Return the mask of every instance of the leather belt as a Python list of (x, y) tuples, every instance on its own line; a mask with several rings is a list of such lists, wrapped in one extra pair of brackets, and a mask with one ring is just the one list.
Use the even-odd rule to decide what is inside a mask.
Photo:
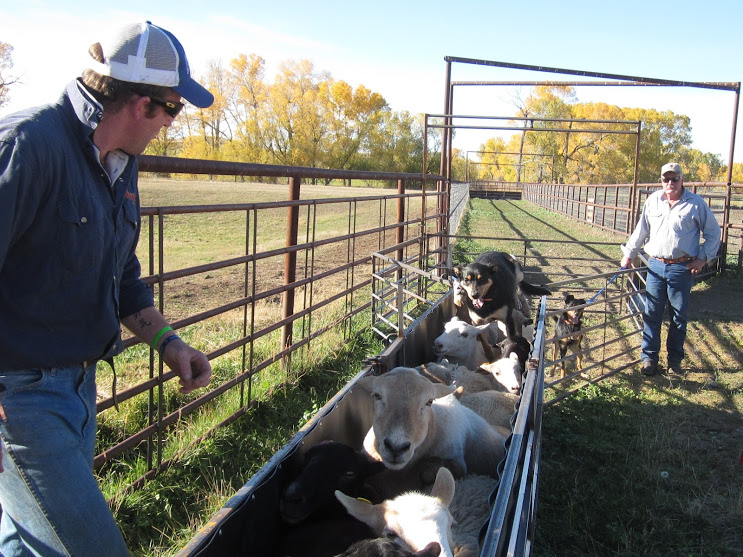
[(684, 256), (682, 257), (669, 259), (665, 258), (657, 257), (652, 257), (655, 259), (665, 264), (673, 264), (687, 262), (691, 261), (696, 258), (692, 256)]

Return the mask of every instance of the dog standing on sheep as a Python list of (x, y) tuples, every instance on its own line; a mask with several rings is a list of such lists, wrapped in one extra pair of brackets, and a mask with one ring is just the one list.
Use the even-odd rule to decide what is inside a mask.
[(524, 275), (520, 262), (513, 256), (505, 252), (490, 251), (481, 253), (474, 261), (464, 266), (456, 266), (452, 271), (458, 283), (455, 287), (463, 289), (466, 294), (464, 300), (472, 323), (477, 325), (497, 320), (505, 323), (508, 336), (514, 336), (518, 333), (513, 315), (519, 301), (521, 293), (528, 295), (551, 295), (550, 291), (544, 287), (530, 284), (524, 280)]

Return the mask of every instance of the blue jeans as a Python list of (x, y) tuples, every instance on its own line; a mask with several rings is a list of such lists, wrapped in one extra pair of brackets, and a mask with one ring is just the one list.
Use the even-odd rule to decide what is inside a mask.
[(4, 470), (0, 475), (0, 503), (3, 509), (0, 524), (0, 553), (4, 556), (96, 556), (116, 557), (129, 555), (125, 542), (93, 474), (96, 427), (96, 399), (95, 368), (94, 364), (88, 367), (78, 366), (64, 368), (15, 370), (0, 373), (0, 434), (3, 443), (2, 460)]
[(665, 264), (651, 257), (648, 264), (645, 301), (644, 324), (641, 351), (642, 362), (649, 361), (658, 364), (661, 339), (661, 328), (665, 306), (669, 304), (670, 322), (666, 345), (668, 366), (680, 364), (684, 357), (684, 345), (687, 327), (687, 312), (693, 280), (691, 273), (684, 263)]

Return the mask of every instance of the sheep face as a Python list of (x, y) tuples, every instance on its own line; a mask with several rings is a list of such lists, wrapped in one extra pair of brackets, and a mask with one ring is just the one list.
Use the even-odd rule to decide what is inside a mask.
[(381, 376), (363, 378), (370, 390), (374, 405), (373, 424), (364, 441), (364, 447), (371, 456), (382, 461), (387, 468), (399, 470), (403, 468), (415, 458), (417, 449), (421, 448), (421, 455), (425, 450), (425, 442), (432, 437), (435, 426), (435, 419), (432, 405), (435, 399), (446, 396), (454, 391), (456, 387), (439, 384), (435, 384), (420, 375), (415, 369), (398, 367)]
[(444, 325), (444, 332), (434, 340), (433, 351), (437, 358), (446, 357), (463, 365), (467, 362), (475, 368), (481, 363), (486, 361), (484, 351), (482, 347), (480, 335), (491, 345), (498, 341), (498, 333), (495, 333), (490, 324), (486, 324), (477, 326), (466, 323), (455, 316)]
[(455, 489), (455, 481), (448, 469), (441, 467), (438, 472), (430, 496), (415, 492), (409, 492), (377, 505), (372, 505), (355, 499), (337, 491), (336, 496), (351, 515), (370, 526), (377, 535), (393, 540), (398, 545), (410, 551), (422, 551), (433, 542), (437, 542), (441, 548), (441, 556), (452, 557), (452, 527), (453, 519), (448, 507), (453, 500)]
[(513, 351), (509, 356), (488, 364), (483, 364), (481, 367), (492, 374), (496, 381), (501, 384), (505, 388), (507, 392), (518, 395), (521, 387), (521, 366), (518, 355)]

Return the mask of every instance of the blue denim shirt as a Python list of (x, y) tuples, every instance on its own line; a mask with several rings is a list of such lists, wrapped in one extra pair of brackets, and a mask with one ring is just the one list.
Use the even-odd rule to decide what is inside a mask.
[[(691, 256), (710, 261), (716, 257), (720, 245), (721, 229), (713, 213), (702, 197), (685, 189), (677, 203), (672, 208), (662, 189), (653, 193), (646, 199), (640, 219), (626, 244), (621, 248), (624, 255), (634, 259), (643, 246), (648, 256), (672, 259), (687, 256)], [(704, 241), (700, 246), (700, 234)]]
[(154, 304), (152, 291), (140, 278), (141, 268), (135, 253), (140, 227), (140, 214), (136, 159), (133, 155), (113, 184), (99, 162), (91, 136), (102, 116), (102, 108), (76, 79), (69, 84), (60, 99), (54, 104), (22, 111), (0, 119), (0, 370), (59, 367), (96, 359), (120, 350), (120, 319)]

